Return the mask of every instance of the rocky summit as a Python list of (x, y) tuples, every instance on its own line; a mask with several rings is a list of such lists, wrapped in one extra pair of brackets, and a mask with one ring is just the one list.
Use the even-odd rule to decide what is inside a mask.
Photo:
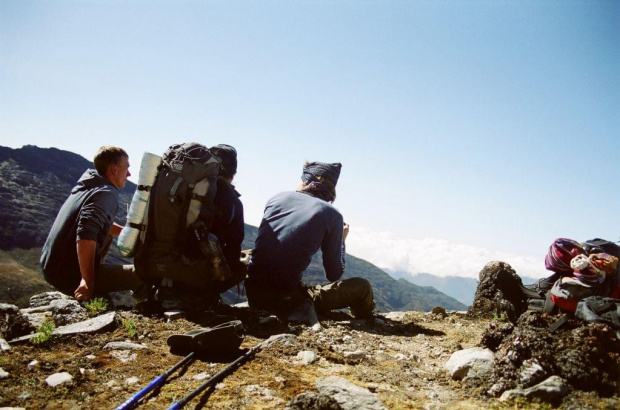
[[(546, 329), (556, 318), (528, 311), (513, 324), (498, 317), (491, 300), (479, 301), (483, 290), (469, 312), (447, 311), (438, 305), (430, 312), (384, 312), (369, 320), (356, 320), (343, 311), (319, 317), (320, 326), (312, 326), (301, 317), (287, 321), (250, 308), (244, 303), (237, 305), (221, 304), (209, 310), (198, 309), (178, 315), (173, 312), (141, 313), (134, 307), (114, 306), (123, 297), (113, 297), (102, 311), (85, 308), (55, 291), (33, 296), (29, 309), (0, 303), (0, 406), (28, 408), (106, 408), (119, 406), (169, 369), (173, 369), (164, 384), (147, 392), (135, 405), (139, 408), (165, 409), (190, 397), (186, 405), (201, 408), (372, 409), (413, 408), (435, 409), (510, 408), (619, 408), (620, 402), (618, 379), (620, 344), (616, 331), (602, 324), (588, 324), (573, 318), (553, 334)], [(194, 348), (196, 357), (187, 357), (192, 351), (168, 344), (169, 337), (215, 326), (238, 319), (246, 332), (240, 347), (227, 351)], [(500, 267), (508, 266), (498, 262), (487, 265), (481, 272), (481, 284)], [(485, 312), (475, 309), (485, 304)], [(47, 331), (44, 324), (54, 324)]]

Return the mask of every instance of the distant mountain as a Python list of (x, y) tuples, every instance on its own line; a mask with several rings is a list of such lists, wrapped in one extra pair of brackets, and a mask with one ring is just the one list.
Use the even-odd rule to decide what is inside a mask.
[[(394, 278), (404, 278), (415, 285), (432, 287), (466, 305), (470, 306), (473, 302), (478, 283), (478, 279), (453, 276), (441, 277), (426, 273), (419, 273), (414, 275), (404, 272), (389, 272)], [(528, 284), (536, 282), (538, 279), (522, 277), (523, 283)]]
[[(13, 255), (21, 249), (28, 250), (42, 247), (58, 211), (81, 175), (89, 168), (93, 168), (92, 162), (74, 153), (53, 148), (41, 148), (34, 146), (25, 146), (19, 149), (0, 147), (0, 219), (3, 225), (0, 235), (0, 250), (9, 251)], [(395, 280), (385, 272), (370, 263), (350, 255), (346, 255), (347, 266), (344, 278), (356, 276), (366, 278), (372, 283), (378, 309), (382, 311), (407, 310), (429, 311), (435, 306), (440, 305), (449, 310), (464, 310), (466, 306), (453, 298), (431, 287), (420, 287), (404, 279)], [(326, 283), (320, 253), (314, 257), (304, 276), (306, 283), (313, 284)], [(121, 224), (125, 223), (128, 206), (136, 188), (135, 184), (128, 182), (126, 186), (120, 193), (120, 208), (116, 221)], [(252, 248), (258, 232), (256, 227), (246, 225), (245, 232), (244, 249)], [(132, 263), (119, 255), (116, 247), (112, 247), (106, 263)], [(224, 297), (227, 302), (245, 301), (245, 297), (237, 295), (236, 289), (230, 289)], [(10, 272), (17, 271), (12, 268), (4, 270), (0, 276), (0, 287), (8, 286), (7, 278)], [(22, 275), (37, 273), (38, 269), (33, 269), (31, 254), (29, 268), (20, 270)], [(12, 277), (10, 283), (13, 284), (19, 279)], [(16, 265), (12, 259), (9, 266)]]

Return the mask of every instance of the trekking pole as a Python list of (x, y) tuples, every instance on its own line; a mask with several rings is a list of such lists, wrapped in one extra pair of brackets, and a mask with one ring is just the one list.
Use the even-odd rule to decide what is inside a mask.
[(184, 358), (167, 371), (157, 377), (148, 385), (136, 393), (125, 402), (118, 406), (115, 410), (126, 410), (131, 408), (139, 401), (149, 392), (165, 382), (168, 377), (185, 364), (189, 362), (194, 359), (195, 352), (191, 352)]
[(278, 341), (290, 336), (286, 334), (278, 334), (280, 335), (275, 335), (253, 347), (247, 352), (238, 358), (229, 365), (220, 371), (208, 380), (177, 402), (173, 403), (167, 410), (176, 410), (180, 409), (184, 406), (191, 400), (207, 388), (214, 385), (225, 377), (239, 365), (253, 357), (260, 350), (273, 344)]

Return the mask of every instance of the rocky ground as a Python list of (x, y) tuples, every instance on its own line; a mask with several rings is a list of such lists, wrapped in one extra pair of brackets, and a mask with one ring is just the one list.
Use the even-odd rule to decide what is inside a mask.
[[(379, 315), (372, 321), (359, 321), (340, 311), (321, 319), (321, 328), (317, 330), (302, 324), (286, 322), (246, 307), (220, 306), (216, 309), (187, 312), (186, 317), (172, 320), (161, 314), (142, 315), (135, 310), (117, 310), (111, 325), (96, 333), (65, 334), (42, 343), (27, 341), (4, 346), (0, 358), (0, 407), (47, 408), (111, 408), (120, 404), (184, 357), (170, 351), (167, 341), (168, 336), (237, 319), (242, 321), (247, 334), (240, 348), (229, 354), (202, 355), (195, 361), (173, 373), (166, 384), (150, 393), (139, 403), (138, 408), (168, 408), (253, 347), (272, 336), (285, 333), (288, 337), (264, 348), (217, 384), (189, 402), (188, 408), (311, 408), (315, 409), (384, 408), (464, 409), (483, 408), (620, 408), (619, 369), (620, 346), (616, 332), (604, 325), (583, 323), (574, 319), (551, 335), (546, 329), (556, 318), (526, 311), (514, 324), (506, 321), (488, 306), (481, 315), (479, 300), (468, 312), (447, 312), (439, 307), (432, 312), (395, 312)], [(8, 340), (29, 331), (27, 323), (5, 306), (0, 319), (0, 335)], [(453, 366), (457, 355), (470, 352), (478, 355), (477, 364)], [(68, 379), (54, 387), (51, 375)], [(51, 318), (62, 322), (58, 304)], [(70, 322), (87, 318), (79, 313)], [(130, 342), (118, 346), (110, 342)]]

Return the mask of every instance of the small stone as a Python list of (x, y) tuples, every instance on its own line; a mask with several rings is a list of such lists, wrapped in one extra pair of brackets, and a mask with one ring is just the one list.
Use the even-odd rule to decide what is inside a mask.
[(343, 342), (346, 343), (354, 339), (353, 338), (353, 337), (349, 335), (345, 335), (342, 339)]
[(447, 315), (446, 309), (440, 306), (436, 306), (432, 309), (431, 313), (435, 315), (440, 316), (444, 319)]
[(3, 379), (9, 377), (9, 373), (5, 371), (3, 370), (5, 369), (0, 368), (0, 379)]
[(131, 377), (127, 379), (126, 379), (124, 383), (127, 386), (133, 385), (138, 383), (139, 382), (139, 378), (137, 377)]
[(281, 377), (277, 376), (279, 377), (275, 377), (274, 381), (277, 383), (283, 383), (287, 380), (285, 378)]
[(46, 379), (46, 382), (49, 386), (54, 387), (58, 386), (65, 383), (69, 382), (74, 378), (69, 373), (65, 372), (60, 372), (62, 373), (57, 373), (50, 376)]
[(18, 306), (11, 304), (4, 303), (0, 303), (0, 313), (5, 314), (16, 314), (19, 310)]
[(302, 351), (298, 353), (296, 358), (304, 365), (308, 365), (316, 361), (317, 359), (315, 352), (311, 351)]
[(407, 358), (404, 354), (400, 353), (398, 353), (394, 356), (397, 361), (402, 361), (407, 360)]
[(92, 360), (96, 359), (96, 356), (91, 354), (84, 357), (88, 360)]
[(0, 339), (0, 351), (10, 351), (11, 349), (11, 347), (5, 339), (1, 338)]
[(104, 349), (113, 350), (140, 350), (148, 348), (142, 344), (138, 344), (129, 342), (110, 342), (104, 346)]
[(111, 388), (117, 385), (117, 384), (116, 380), (111, 380), (106, 383), (105, 384), (106, 387)]
[(32, 360), (27, 366), (29, 370), (33, 370), (34, 368), (38, 367), (39, 363), (37, 360)]
[(26, 392), (22, 392), (18, 397), (19, 400), (23, 401), (28, 399), (32, 396), (31, 395), (30, 393), (25, 391)]
[(365, 353), (362, 351), (358, 350), (353, 352), (347, 351), (343, 352), (343, 356), (348, 359), (353, 360), (357, 360), (362, 359), (365, 357)]
[(137, 354), (133, 353), (128, 350), (115, 350), (110, 353), (111, 357), (112, 356), (124, 363), (131, 361), (133, 361), (137, 359)]
[(203, 372), (193, 376), (192, 379), (198, 381), (206, 380), (206, 379), (210, 378), (210, 374), (205, 372)]

